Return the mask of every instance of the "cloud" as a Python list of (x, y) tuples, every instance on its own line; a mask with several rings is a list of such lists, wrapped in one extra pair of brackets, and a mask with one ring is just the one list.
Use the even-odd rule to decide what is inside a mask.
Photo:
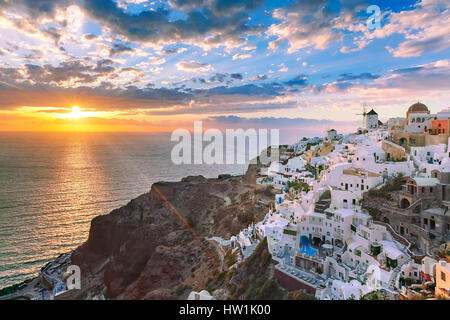
[[(26, 64), (24, 70), (25, 79), (34, 83), (55, 83), (62, 84), (68, 81), (72, 83), (91, 83), (101, 76), (114, 71), (114, 68), (110, 66), (110, 62), (107, 60), (100, 60), (96, 66), (88, 66), (85, 62), (78, 60), (70, 60), (62, 63), (58, 66), (55, 67), (49, 64), (42, 66), (31, 64)], [(21, 77), (15, 78), (20, 80)]]
[[(224, 131), (227, 129), (253, 129), (257, 130), (266, 129), (278, 129), (279, 131), (281, 143), (293, 143), (305, 136), (324, 136), (327, 130), (332, 127), (338, 130), (339, 133), (347, 132), (352, 132), (358, 123), (355, 121), (337, 121), (322, 119), (317, 119), (297, 117), (290, 118), (282, 117), (251, 117), (229, 116), (211, 116), (203, 121), (205, 127), (209, 127), (218, 128)], [(271, 134), (270, 130), (268, 133)]]
[(301, 86), (303, 87), (307, 85), (308, 83), (308, 79), (306, 75), (299, 75), (294, 78), (288, 81), (285, 81), (284, 84), (288, 86)]
[(216, 83), (225, 83), (230, 84), (235, 80), (242, 80), (243, 78), (242, 74), (238, 73), (231, 73), (233, 74), (225, 73), (215, 73), (215, 74), (209, 77), (210, 78), (199, 77), (195, 77), (191, 79), (192, 82), (197, 83), (205, 84)]
[(259, 75), (257, 75), (252, 78), (252, 81), (260, 81), (268, 79), (267, 75), (261, 74)]
[(57, 9), (69, 6), (75, 2), (71, 0), (61, 0), (57, 1), (49, 0), (22, 0), (6, 1), (2, 0), (0, 3), (0, 8), (8, 9), (12, 7), (23, 10), (27, 13), (32, 16), (39, 17), (53, 17)]
[[(159, 8), (145, 11), (135, 14), (128, 13), (121, 8), (113, 0), (83, 0), (84, 11), (91, 17), (131, 41), (147, 42), (152, 43), (181, 41), (186, 42), (194, 42), (212, 47), (224, 45), (239, 45), (245, 43), (240, 36), (247, 33), (253, 33), (261, 31), (261, 26), (248, 25), (248, 13), (261, 5), (263, 1), (253, 1), (249, 3), (245, 1), (234, 1), (227, 4), (220, 0), (212, 1), (196, 1), (189, 3), (185, 1), (170, 1), (170, 6), (184, 11), (185, 18), (173, 20), (171, 16), (171, 10)], [(205, 38), (208, 34), (212, 36)]]
[[(424, 37), (420, 39), (409, 40), (402, 43), (395, 49), (387, 47), (394, 57), (406, 57), (419, 56), (427, 52), (435, 52), (443, 50), (450, 46), (450, 37), (448, 37), (447, 33), (444, 35), (440, 35), (433, 37)], [(446, 31), (450, 33), (450, 28)]]
[(169, 48), (162, 50), (156, 52), (160, 55), (171, 55), (179, 53), (181, 53), (187, 50), (186, 48), (181, 48), (182, 47), (178, 48)]
[(392, 88), (401, 89), (413, 93), (420, 94), (420, 92), (424, 92), (439, 91), (443, 93), (446, 91), (448, 92), (450, 87), (450, 61), (446, 59), (447, 60), (441, 60), (434, 62), (412, 67), (393, 70), (391, 75), (378, 79), (375, 83), (378, 88)]
[(231, 125), (239, 127), (247, 127), (251, 126), (256, 128), (293, 127), (303, 126), (314, 127), (318, 125), (329, 125), (335, 122), (331, 120), (322, 120), (306, 118), (294, 118), (272, 117), (253, 117), (248, 118), (237, 116), (230, 115), (232, 116), (210, 116), (209, 121), (217, 122), (229, 126)]
[(337, 41), (343, 38), (342, 32), (350, 22), (354, 21), (356, 13), (362, 9), (365, 2), (356, 0), (343, 2), (340, 3), (340, 11), (335, 11), (329, 7), (329, 0), (297, 0), (287, 7), (275, 9), (272, 14), (273, 18), (282, 22), (273, 24), (267, 29), (267, 34), (277, 38), (269, 43), (269, 49), (276, 49), (282, 42), (287, 41), (289, 46), (288, 53), (292, 53), (301, 49), (311, 47), (322, 50), (328, 47), (331, 42)]
[(133, 50), (130, 46), (120, 43), (114, 43), (112, 48), (110, 49), (109, 54), (111, 56), (115, 56), (130, 52), (133, 52)]
[(176, 68), (179, 70), (189, 72), (205, 72), (210, 70), (211, 68), (210, 64), (204, 63), (200, 63), (192, 60), (188, 62), (182, 61), (176, 63)]
[(89, 41), (97, 39), (99, 37), (96, 35), (92, 34), (88, 33), (90, 34), (84, 34), (83, 37), (85, 40)]
[(380, 76), (369, 73), (351, 74), (353, 73), (342, 73), (344, 74), (340, 74), (339, 77), (338, 81), (358, 80), (371, 80), (379, 78), (379, 77)]
[(397, 47), (386, 46), (386, 49), (395, 57), (414, 57), (422, 55), (428, 52), (438, 52), (450, 47), (450, 16), (448, 13), (448, 2), (440, 0), (423, 0), (417, 2), (407, 10), (396, 12), (385, 12), (383, 15), (383, 21), (382, 28), (372, 31), (368, 30), (362, 21), (359, 25), (352, 25), (348, 30), (355, 32), (363, 32), (363, 35), (354, 37), (354, 42), (359, 45), (355, 49), (345, 48), (343, 52), (348, 52), (361, 49), (376, 39), (386, 38), (392, 35), (397, 34), (403, 35), (404, 39)]
[(231, 78), (241, 80), (243, 79), (243, 77), (241, 73), (232, 73), (230, 76)]
[(244, 53), (241, 53), (233, 55), (232, 60), (245, 59), (253, 57), (249, 54)]

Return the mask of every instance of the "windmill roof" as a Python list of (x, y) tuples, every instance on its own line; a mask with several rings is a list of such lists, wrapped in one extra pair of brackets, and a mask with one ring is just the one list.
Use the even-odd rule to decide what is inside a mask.
[(366, 114), (369, 115), (377, 115), (377, 113), (372, 109)]

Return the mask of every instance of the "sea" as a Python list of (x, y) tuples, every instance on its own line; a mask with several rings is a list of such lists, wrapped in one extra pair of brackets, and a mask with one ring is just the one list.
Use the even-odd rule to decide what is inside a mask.
[(63, 253), (67, 253), (87, 240), (91, 220), (96, 216), (106, 214), (112, 210), (126, 204), (132, 199), (150, 190), (152, 183), (160, 181), (178, 181), (183, 177), (190, 175), (201, 175), (212, 178), (224, 173), (238, 175), (245, 173), (248, 164), (217, 165), (195, 164), (175, 165), (171, 159), (171, 152), (176, 142), (172, 142), (168, 133), (0, 133), (0, 289), (21, 282), (36, 275), (45, 264)]

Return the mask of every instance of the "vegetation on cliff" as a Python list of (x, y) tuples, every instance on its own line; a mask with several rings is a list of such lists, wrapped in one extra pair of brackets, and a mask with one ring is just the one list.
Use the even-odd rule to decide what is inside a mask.
[(282, 288), (273, 276), (273, 272), (274, 262), (267, 246), (267, 238), (263, 239), (255, 250), (255, 252), (236, 269), (228, 273), (225, 286), (228, 291), (228, 299), (260, 300), (285, 299), (291, 299), (308, 300), (315, 298), (311, 295), (301, 290), (289, 292)]

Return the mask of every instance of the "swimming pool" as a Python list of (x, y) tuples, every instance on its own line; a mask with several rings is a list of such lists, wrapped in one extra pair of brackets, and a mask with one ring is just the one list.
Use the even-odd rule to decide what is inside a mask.
[(308, 246), (303, 246), (300, 252), (303, 253), (305, 253), (311, 256), (314, 256), (316, 254), (317, 250), (312, 248)]

